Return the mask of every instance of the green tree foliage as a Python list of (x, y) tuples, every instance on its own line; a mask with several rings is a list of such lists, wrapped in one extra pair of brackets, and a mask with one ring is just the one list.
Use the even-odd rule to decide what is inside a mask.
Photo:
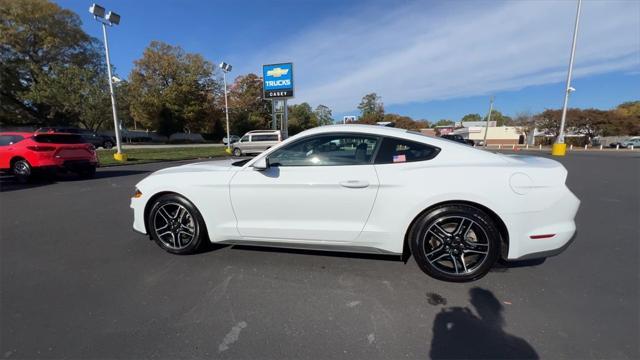
[(370, 124), (374, 124), (377, 122), (383, 121), (384, 115), (384, 106), (382, 102), (381, 97), (374, 93), (369, 93), (363, 97), (357, 108), (361, 111), (361, 115), (358, 121), (360, 123)]
[(483, 120), (482, 116), (476, 113), (472, 113), (474, 114), (467, 114), (462, 117), (461, 121), (464, 122), (483, 121)]
[(442, 119), (433, 124), (434, 127), (439, 126), (445, 126), (454, 125), (455, 123), (454, 121), (447, 119)]
[[(105, 86), (106, 72), (99, 49), (100, 44), (82, 30), (80, 18), (73, 12), (45, 0), (0, 0), (0, 122), (7, 124), (31, 124), (35, 125), (74, 124), (82, 123), (94, 128), (106, 120), (109, 116), (97, 116), (109, 95)], [(90, 121), (84, 118), (88, 116), (94, 116)]]
[[(496, 121), (496, 125), (499, 126), (505, 126), (510, 124), (512, 120), (509, 116), (504, 115), (499, 111), (495, 109), (493, 109), (491, 113), (491, 121)], [(483, 121), (487, 121), (487, 116), (486, 116), (481, 120)]]
[(179, 46), (174, 46), (158, 41), (152, 41), (145, 50), (141, 59), (135, 61), (135, 65), (129, 77), (130, 83), (128, 90), (130, 94), (131, 112), (136, 121), (146, 127), (157, 130), (162, 134), (168, 135), (175, 132), (185, 131), (190, 132), (210, 132), (216, 127), (215, 122), (220, 121), (220, 109), (216, 107), (216, 100), (221, 97), (221, 83), (214, 78), (214, 66), (199, 54), (187, 53)]
[[(246, 75), (238, 76), (230, 87), (229, 93), (230, 121), (231, 134), (243, 135), (247, 131), (259, 129), (268, 129), (272, 120), (271, 113), (271, 101), (263, 100), (262, 87), (262, 79), (255, 74), (251, 73)], [(224, 99), (221, 99), (223, 105)]]
[(315, 115), (317, 120), (317, 124), (318, 126), (329, 125), (334, 124), (334, 120), (332, 116), (332, 110), (327, 106), (321, 104), (316, 107), (316, 108), (314, 112)]
[(307, 102), (303, 103), (289, 106), (288, 112), (289, 126), (289, 134), (293, 135), (310, 128), (318, 126), (318, 119), (315, 113)]

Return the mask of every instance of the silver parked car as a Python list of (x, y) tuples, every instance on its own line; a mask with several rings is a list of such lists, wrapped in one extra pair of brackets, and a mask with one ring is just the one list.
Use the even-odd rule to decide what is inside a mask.
[(281, 131), (277, 130), (256, 130), (247, 132), (239, 141), (232, 144), (233, 148), (233, 156), (240, 156), (248, 154), (258, 154), (275, 145), (282, 141)]

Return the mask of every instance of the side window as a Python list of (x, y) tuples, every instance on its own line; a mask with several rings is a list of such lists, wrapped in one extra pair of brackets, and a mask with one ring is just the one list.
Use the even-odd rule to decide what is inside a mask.
[(277, 141), (278, 139), (278, 135), (276, 134), (265, 134), (263, 135), (252, 135), (252, 141), (254, 142), (273, 141)]
[(386, 164), (410, 162), (429, 160), (435, 157), (441, 149), (421, 143), (407, 140), (392, 138), (384, 138), (375, 160), (375, 164)]
[(243, 142), (248, 142), (250, 137), (248, 136), (250, 135), (246, 135), (242, 137), (240, 141)]
[(6, 146), (14, 144), (24, 139), (24, 137), (19, 135), (0, 135), (0, 146)]
[(370, 164), (377, 145), (379, 141), (378, 137), (352, 134), (331, 134), (329, 135), (321, 135), (303, 139), (276, 151), (269, 156), (269, 161), (272, 166), (330, 166), (353, 165), (363, 165)]

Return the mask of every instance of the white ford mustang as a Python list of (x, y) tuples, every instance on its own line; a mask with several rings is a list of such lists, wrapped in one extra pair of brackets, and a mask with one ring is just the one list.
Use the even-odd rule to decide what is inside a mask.
[(405, 130), (369, 125), (334, 125), (307, 130), (249, 160), (223, 160), (191, 164), (159, 170), (138, 183), (131, 205), (134, 210), (134, 229), (151, 237), (162, 248), (172, 253), (181, 254), (194, 252), (205, 241), (224, 244), (243, 244), (412, 255), (422, 270), (435, 278), (452, 281), (466, 281), (476, 279), (486, 274), (497, 259), (515, 260), (555, 255), (567, 247), (575, 232), (574, 218), (580, 202), (565, 185), (567, 171), (559, 162), (540, 157), (499, 155), (447, 140), (429, 137)]

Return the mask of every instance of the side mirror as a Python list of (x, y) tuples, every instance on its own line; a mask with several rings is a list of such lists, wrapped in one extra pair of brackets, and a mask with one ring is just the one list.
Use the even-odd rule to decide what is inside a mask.
[(259, 171), (265, 170), (270, 167), (269, 162), (269, 161), (267, 157), (262, 157), (252, 164), (252, 167), (255, 169)]

